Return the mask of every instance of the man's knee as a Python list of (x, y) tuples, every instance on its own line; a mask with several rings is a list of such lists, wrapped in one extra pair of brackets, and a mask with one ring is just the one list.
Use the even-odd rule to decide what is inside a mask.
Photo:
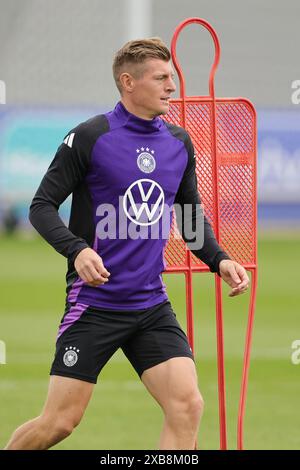
[(194, 392), (187, 393), (183, 396), (178, 396), (170, 397), (168, 404), (165, 410), (164, 410), (167, 417), (173, 420), (180, 421), (184, 422), (185, 420), (191, 424), (195, 424), (195, 426), (199, 423), (204, 409), (204, 401), (202, 396), (199, 391), (192, 391)]
[(66, 438), (71, 435), (73, 431), (79, 424), (81, 420), (81, 415), (76, 413), (72, 415), (68, 414), (60, 413), (59, 415), (43, 417), (41, 417), (44, 429), (46, 433), (50, 434), (53, 439), (58, 440), (62, 440)]
[(184, 398), (179, 405), (183, 413), (187, 415), (189, 419), (193, 419), (194, 417), (195, 421), (196, 421), (201, 418), (202, 412), (203, 414), (204, 405), (204, 401), (202, 395), (198, 392), (194, 392)]
[(71, 435), (75, 427), (71, 421), (59, 420), (55, 425), (53, 431), (55, 435), (55, 437), (59, 438), (61, 440), (66, 438)]

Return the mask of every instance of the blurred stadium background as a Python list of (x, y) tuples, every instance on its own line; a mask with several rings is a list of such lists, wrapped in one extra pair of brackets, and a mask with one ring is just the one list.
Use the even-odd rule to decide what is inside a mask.
[[(216, 96), (242, 96), (250, 99), (258, 110), (259, 286), (245, 426), (245, 447), (255, 449), (299, 449), (299, 382), (300, 366), (291, 363), (292, 342), (300, 337), (299, 311), (300, 171), (300, 108), (292, 98), (294, 81), (300, 79), (297, 46), (300, 39), (299, 27), (300, 5), (298, 1), (219, 0), (206, 1), (152, 0), (75, 0), (24, 0), (0, 0), (0, 260), (0, 340), (5, 342), (7, 350), (6, 364), (0, 366), (0, 449), (15, 427), (40, 413), (47, 389), (49, 367), (52, 360), (57, 327), (63, 312), (65, 261), (34, 233), (28, 222), (28, 206), (41, 179), (63, 138), (73, 126), (91, 116), (111, 109), (119, 98), (111, 73), (112, 56), (127, 40), (139, 37), (160, 36), (168, 45), (178, 23), (191, 16), (203, 17), (216, 29), (221, 45), (221, 60), (216, 77)], [(55, 448), (64, 449), (154, 449), (157, 445), (162, 419), (159, 407), (146, 392), (122, 354), (118, 352), (104, 369), (83, 422), (71, 437)], [(218, 419), (213, 276), (196, 275), (194, 279), (197, 366), (200, 386), (207, 404), (199, 439), (201, 448), (218, 448)], [(235, 448), (236, 420), (248, 297), (225, 299), (225, 339), (229, 441), (230, 447)], [(188, 95), (206, 95), (208, 90), (208, 74), (214, 51), (209, 33), (194, 25), (182, 32), (177, 52), (186, 77)], [(185, 297), (183, 277), (170, 275), (165, 277), (171, 300), (181, 322), (185, 327)], [(67, 219), (69, 204), (65, 203), (60, 212)]]

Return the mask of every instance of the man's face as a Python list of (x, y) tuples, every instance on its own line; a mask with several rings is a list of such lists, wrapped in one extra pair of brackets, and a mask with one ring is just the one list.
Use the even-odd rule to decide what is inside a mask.
[(171, 94), (175, 92), (176, 88), (174, 81), (174, 71), (171, 62), (167, 62), (159, 59), (148, 59), (142, 66), (142, 74), (137, 78), (133, 78), (133, 86), (132, 91), (130, 94), (130, 100), (136, 108), (142, 110), (145, 115), (151, 119), (159, 115), (168, 113), (169, 109), (169, 101)]

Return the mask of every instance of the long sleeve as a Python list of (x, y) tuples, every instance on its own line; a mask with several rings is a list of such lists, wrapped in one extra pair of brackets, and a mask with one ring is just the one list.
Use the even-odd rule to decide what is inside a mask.
[(77, 253), (83, 249), (89, 246), (87, 241), (75, 235), (63, 222), (59, 215), (58, 211), (59, 207), (83, 179), (86, 173), (89, 163), (89, 146), (84, 131), (79, 128), (71, 132), (57, 150), (56, 154), (45, 175), (31, 203), (29, 218), (31, 223), (40, 234), (52, 247), (71, 261), (73, 261)]
[[(188, 134), (185, 143), (188, 153), (188, 160), (186, 168), (175, 199), (175, 203), (179, 205), (182, 215), (181, 219), (182, 223), (178, 227), (181, 234), (184, 240), (190, 248), (193, 254), (202, 261), (209, 266), (210, 270), (219, 274), (219, 264), (222, 259), (231, 259), (221, 248), (216, 239), (214, 233), (210, 224), (203, 212), (200, 198), (197, 187), (197, 178), (195, 168), (195, 158), (193, 145)], [(202, 242), (202, 248), (194, 248), (197, 236)], [(196, 227), (200, 226), (203, 227), (203, 233), (195, 232)], [(194, 238), (187, 237), (187, 233), (194, 233)], [(187, 214), (188, 209), (189, 213)]]

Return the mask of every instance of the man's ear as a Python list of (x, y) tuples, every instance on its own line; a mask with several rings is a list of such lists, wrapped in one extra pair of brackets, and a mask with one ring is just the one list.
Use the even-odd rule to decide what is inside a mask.
[(119, 80), (121, 84), (123, 91), (130, 93), (133, 91), (134, 87), (134, 78), (127, 72), (125, 72), (120, 75)]

